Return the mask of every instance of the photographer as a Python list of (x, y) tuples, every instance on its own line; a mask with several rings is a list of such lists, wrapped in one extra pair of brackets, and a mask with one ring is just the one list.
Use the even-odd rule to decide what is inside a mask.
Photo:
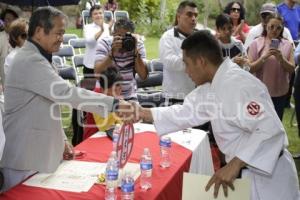
[(116, 22), (114, 26), (113, 37), (107, 37), (102, 39), (98, 42), (96, 50), (95, 67), (95, 74), (99, 74), (106, 70), (106, 69), (110, 67), (114, 67), (119, 70), (123, 80), (121, 84), (122, 88), (122, 95), (124, 99), (129, 100), (137, 100), (136, 89), (135, 73), (137, 73), (142, 79), (146, 79), (148, 75), (148, 72), (145, 61), (146, 55), (144, 46), (143, 42), (139, 40), (138, 36), (133, 34), (135, 28), (133, 23), (129, 20), (125, 19), (121, 19)]

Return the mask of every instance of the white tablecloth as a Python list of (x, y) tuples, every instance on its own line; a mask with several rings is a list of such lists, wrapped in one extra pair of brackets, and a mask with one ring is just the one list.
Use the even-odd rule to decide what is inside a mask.
[[(189, 172), (194, 173), (205, 175), (213, 175), (214, 173), (212, 158), (209, 141), (208, 138), (207, 133), (201, 130), (197, 129), (190, 129), (190, 133), (183, 133), (183, 131), (180, 131), (173, 133), (168, 134), (172, 141), (177, 143), (192, 151), (193, 152), (192, 157), (192, 159)], [(138, 123), (134, 124), (134, 126), (136, 134), (137, 133), (139, 132), (150, 131), (156, 132), (154, 125), (151, 124)]]

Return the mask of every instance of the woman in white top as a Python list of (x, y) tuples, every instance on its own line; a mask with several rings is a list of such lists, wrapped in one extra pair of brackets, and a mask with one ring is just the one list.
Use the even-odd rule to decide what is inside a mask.
[(27, 38), (28, 27), (28, 23), (24, 18), (20, 18), (12, 22), (9, 29), (9, 42), (12, 48), (13, 48), (11, 52), (9, 53), (5, 59), (4, 66), (4, 71), (5, 75), (7, 75), (9, 70), (9, 65), (10, 67), (12, 60), (13, 62), (14, 57), (17, 53), (18, 50), (22, 47), (25, 42), (25, 41)]
[(111, 31), (111, 28), (113, 24), (113, 20), (108, 24), (104, 23), (104, 14), (103, 16), (104, 11), (100, 5), (94, 5), (90, 10), (90, 15), (92, 19), (93, 22), (84, 26), (84, 36), (86, 43), (86, 47), (85, 54), (83, 62), (84, 65), (83, 72), (85, 78), (89, 77), (93, 77), (94, 71), (94, 64), (97, 41), (104, 37), (109, 36)]

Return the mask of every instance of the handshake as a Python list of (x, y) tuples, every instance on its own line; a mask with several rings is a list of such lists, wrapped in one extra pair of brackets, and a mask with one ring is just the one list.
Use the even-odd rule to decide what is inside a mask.
[(116, 113), (122, 120), (125, 124), (135, 123), (141, 120), (147, 121), (148, 122), (152, 122), (153, 120), (152, 115), (150, 109), (144, 108), (143, 108), (138, 104), (137, 103), (132, 101), (130, 102), (122, 100), (120, 100), (119, 103)]

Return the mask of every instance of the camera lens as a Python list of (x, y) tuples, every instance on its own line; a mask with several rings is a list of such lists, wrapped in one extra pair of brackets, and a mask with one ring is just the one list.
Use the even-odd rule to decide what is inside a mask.
[(135, 39), (130, 33), (126, 33), (122, 40), (122, 49), (124, 49), (126, 51), (130, 51), (134, 50), (135, 46)]

